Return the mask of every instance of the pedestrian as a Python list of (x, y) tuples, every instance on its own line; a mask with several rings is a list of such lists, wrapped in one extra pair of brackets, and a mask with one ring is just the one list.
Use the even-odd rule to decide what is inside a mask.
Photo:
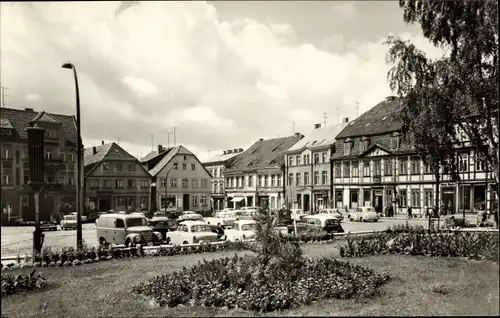
[(413, 208), (409, 207), (407, 209), (408, 214), (408, 218), (411, 219), (412, 217), (412, 209)]
[(447, 216), (449, 211), (448, 212), (449, 208), (449, 203), (451, 202), (447, 201), (444, 205), (443, 214), (443, 216)]

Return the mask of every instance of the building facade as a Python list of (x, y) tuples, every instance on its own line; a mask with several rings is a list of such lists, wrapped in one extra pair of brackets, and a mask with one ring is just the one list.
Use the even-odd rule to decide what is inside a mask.
[(304, 136), (298, 133), (296, 135), (280, 138), (268, 139), (269, 140), (260, 139), (248, 149), (239, 155), (229, 167), (223, 172), (226, 179), (226, 191), (228, 198), (228, 207), (233, 208), (238, 208), (244, 206), (253, 206), (268, 207), (271, 209), (280, 209), (285, 203), (285, 194), (286, 188), (284, 183), (285, 157), (285, 152)]
[(131, 212), (148, 210), (151, 179), (149, 172), (140, 164), (138, 160), (114, 142), (106, 144), (103, 141), (101, 145), (85, 149), (84, 154), (84, 165), (85, 203), (86, 211), (91, 212), (108, 211), (110, 210)]
[(210, 196), (212, 207), (214, 211), (218, 211), (222, 210), (227, 207), (227, 198), (225, 188), (225, 182), (224, 171), (234, 160), (239, 154), (243, 152), (243, 148), (237, 148), (239, 149), (224, 150), (222, 154), (212, 157), (208, 159), (204, 160), (203, 164), (210, 173), (211, 177), (210, 183), (211, 187), (211, 196)]
[[(397, 107), (397, 98), (389, 97), (351, 123), (336, 137), (336, 151), (332, 156), (332, 177), (334, 181), (333, 196), (336, 207), (354, 208), (358, 206), (372, 206), (381, 213), (385, 207), (392, 205), (397, 213), (405, 213), (410, 206), (414, 215), (424, 216), (428, 208), (434, 207), (436, 194), (435, 175), (417, 154), (413, 147), (405, 143), (400, 134), (401, 126), (393, 117)], [(495, 204), (495, 184), (493, 176), (482, 161), (476, 159), (474, 151), (464, 142), (457, 148), (456, 157), (459, 163), (459, 171), (460, 181), (452, 181), (446, 167), (441, 167), (441, 180), (438, 200), (448, 207), (447, 213), (471, 212), (478, 209), (491, 209)]]
[(35, 212), (34, 197), (28, 185), (29, 177), (28, 148), (28, 136), (25, 129), (35, 125), (45, 128), (44, 145), (44, 176), (46, 184), (44, 195), (40, 197), (40, 217), (42, 221), (58, 217), (61, 212), (71, 212), (76, 210), (76, 156), (73, 150), (76, 146), (76, 122), (74, 116), (48, 113), (44, 111), (37, 112), (30, 108), (21, 109), (1, 108), (1, 128), (0, 132), (1, 148), (1, 173), (2, 177), (1, 184), (2, 220), (11, 221), (17, 219), (27, 221), (33, 221)]
[(344, 118), (343, 122), (340, 124), (321, 127), (321, 124), (316, 124), (313, 131), (308, 134), (289, 149), (285, 154), (285, 174), (287, 178), (286, 195), (289, 208), (300, 209), (307, 211), (317, 211), (332, 206), (330, 168), (330, 157), (334, 153), (335, 139), (338, 134), (347, 125), (348, 119)]
[(194, 154), (181, 145), (166, 149), (159, 145), (157, 152), (151, 151), (147, 156), (140, 160), (152, 177), (156, 188), (156, 205), (160, 211), (185, 211), (189, 210), (201, 213), (207, 213), (211, 211), (211, 205), (210, 198), (211, 190), (210, 185), (211, 175)]

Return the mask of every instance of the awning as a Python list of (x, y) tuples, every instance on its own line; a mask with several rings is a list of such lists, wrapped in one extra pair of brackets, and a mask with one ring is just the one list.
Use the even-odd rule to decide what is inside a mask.
[(245, 199), (243, 198), (245, 197), (235, 197), (230, 200), (233, 202), (239, 202)]

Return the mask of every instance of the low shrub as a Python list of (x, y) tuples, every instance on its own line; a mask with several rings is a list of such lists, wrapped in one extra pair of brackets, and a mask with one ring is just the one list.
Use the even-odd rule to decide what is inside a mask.
[(1, 296), (3, 297), (9, 295), (33, 290), (42, 289), (46, 285), (46, 281), (44, 277), (40, 273), (36, 274), (36, 268), (29, 275), (19, 274), (15, 276), (11, 275), (1, 275)]
[(345, 299), (359, 296), (370, 297), (375, 295), (378, 287), (390, 278), (386, 274), (380, 275), (367, 268), (328, 258), (317, 259), (305, 258), (297, 258), (292, 262), (273, 257), (265, 264), (259, 256), (238, 256), (221, 258), (208, 262), (206, 260), (188, 268), (184, 267), (181, 270), (154, 277), (133, 287), (133, 292), (152, 298), (162, 306), (174, 307), (178, 305), (190, 305), (223, 307), (266, 312), (285, 309), (310, 303), (325, 298), (338, 298)]
[(498, 233), (494, 233), (448, 232), (439, 232), (427, 233), (426, 231), (414, 230), (407, 231), (409, 232), (389, 231), (383, 232), (371, 235), (368, 237), (347, 237), (347, 242), (339, 247), (340, 257), (361, 257), (367, 255), (390, 254), (398, 254), (430, 256), (465, 257), (476, 259), (486, 259), (498, 261), (498, 253), (499, 249), (498, 240)]

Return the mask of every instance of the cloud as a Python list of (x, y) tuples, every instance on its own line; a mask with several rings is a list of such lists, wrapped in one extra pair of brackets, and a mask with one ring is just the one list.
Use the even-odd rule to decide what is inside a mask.
[[(116, 18), (117, 2), (74, 2), (2, 3), (0, 38), (1, 79), (14, 92), (9, 102), (15, 108), (34, 107), (23, 97), (35, 92), (43, 96), (45, 109), (52, 112), (74, 114), (74, 82), (70, 72), (61, 68), (62, 63), (69, 61), (76, 65), (79, 78), (82, 109), (82, 127), (85, 146), (104, 139), (113, 140), (118, 136), (133, 154), (151, 148), (151, 134), (155, 134), (155, 143), (167, 144), (167, 132), (177, 127), (177, 141), (201, 152), (211, 149), (229, 149), (247, 147), (259, 138), (290, 135), (295, 120), (295, 131), (309, 132), (325, 111), (330, 124), (337, 121), (337, 107), (341, 117), (356, 117), (355, 101), (359, 101), (360, 115), (391, 93), (386, 82), (387, 66), (384, 57), (389, 47), (383, 45), (385, 36), (371, 42), (354, 42), (332, 30), (330, 44), (341, 41), (343, 51), (297, 40), (293, 24), (263, 22), (248, 18), (221, 20), (214, 5), (201, 2), (145, 2), (123, 11)], [(422, 38), (407, 34), (400, 34), (432, 51), (437, 51)], [(353, 11), (347, 7), (343, 7), (344, 14)]]

